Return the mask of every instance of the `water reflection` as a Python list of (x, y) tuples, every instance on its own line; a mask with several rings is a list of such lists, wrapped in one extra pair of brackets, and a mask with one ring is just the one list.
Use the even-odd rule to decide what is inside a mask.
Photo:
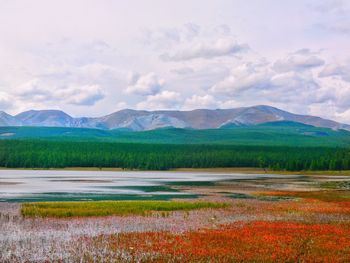
[(178, 172), (118, 172), (96, 171), (54, 171), (50, 170), (46, 171), (40, 170), (0, 170), (0, 201), (12, 202), (35, 201), (58, 201), (81, 200), (139, 200), (143, 199), (152, 200), (166, 200), (174, 198), (193, 198), (199, 196), (188, 193), (181, 192), (176, 186), (213, 186), (216, 182), (223, 181), (250, 180), (255, 179), (262, 180), (270, 178), (296, 178), (296, 176), (258, 174), (254, 175), (248, 174), (237, 174)]

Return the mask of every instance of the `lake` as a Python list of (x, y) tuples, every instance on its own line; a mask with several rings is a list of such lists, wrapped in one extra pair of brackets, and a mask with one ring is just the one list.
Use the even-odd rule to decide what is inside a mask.
[(259, 179), (280, 178), (288, 179), (299, 177), (290, 175), (253, 174), (234, 174), (195, 172), (148, 171), (150, 172), (128, 171), (72, 171), (50, 170), (0, 170), (0, 202), (51, 201), (105, 200), (168, 200), (174, 198), (196, 198), (200, 195), (181, 191), (178, 187), (195, 186), (211, 186), (218, 182), (227, 181)]

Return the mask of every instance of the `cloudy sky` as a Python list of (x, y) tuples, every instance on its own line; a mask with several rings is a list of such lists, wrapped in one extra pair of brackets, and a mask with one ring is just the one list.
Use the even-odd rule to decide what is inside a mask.
[(100, 116), (125, 108), (153, 110), (158, 109), (230, 108), (234, 107), (267, 104), (297, 113), (311, 114), (350, 123), (350, 0), (178, 0), (174, 1), (154, 0), (141, 1), (137, 0), (120, 1), (116, 0), (0, 0), (0, 109), (12, 114), (31, 109), (61, 109), (74, 116)]

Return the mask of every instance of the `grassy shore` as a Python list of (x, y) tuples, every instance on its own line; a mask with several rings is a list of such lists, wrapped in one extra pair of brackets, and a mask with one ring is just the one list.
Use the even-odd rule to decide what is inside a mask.
[(248, 167), (246, 168), (242, 167), (212, 168), (182, 168), (174, 169), (163, 171), (155, 170), (157, 171), (149, 170), (138, 170), (134, 169), (132, 170), (128, 169), (116, 168), (108, 168), (86, 167), (72, 167), (60, 169), (55, 168), (53, 169), (48, 169), (44, 168), (40, 169), (24, 168), (10, 168), (0, 167), (0, 170), (33, 170), (72, 171), (99, 171), (122, 172), (140, 171), (155, 172), (185, 172), (194, 173), (198, 172), (209, 173), (230, 173), (234, 174), (238, 173), (249, 174), (274, 174), (297, 175), (318, 175), (341, 176), (350, 176), (350, 170), (332, 171), (333, 170), (315, 171), (296, 171), (276, 170), (257, 168), (252, 168)]
[(327, 175), (332, 176), (330, 175), (339, 176), (350, 176), (350, 170), (334, 171), (329, 170), (321, 171), (294, 171), (278, 170), (274, 170), (258, 168), (182, 168), (180, 169), (171, 170), (171, 171), (180, 172), (195, 172), (218, 173), (230, 173), (259, 174), (274, 174), (297, 175)]
[(82, 202), (54, 202), (32, 203), (26, 203), (22, 205), (21, 212), (24, 217), (58, 217), (62, 218), (67, 217), (105, 216), (118, 215), (116, 216), (139, 215), (146, 216), (155, 211), (160, 212), (178, 211), (179, 210), (184, 211), (207, 208), (223, 208), (229, 205), (225, 203), (209, 202), (196, 201), (198, 202), (168, 201), (98, 201), (96, 202), (88, 201)]

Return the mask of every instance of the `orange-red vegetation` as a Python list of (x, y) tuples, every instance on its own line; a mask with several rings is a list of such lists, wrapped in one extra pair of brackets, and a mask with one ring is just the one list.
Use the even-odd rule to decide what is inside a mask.
[(271, 196), (289, 196), (302, 198), (302, 199), (290, 202), (283, 202), (272, 205), (270, 209), (276, 212), (279, 211), (284, 211), (306, 213), (313, 213), (336, 214), (350, 214), (350, 198), (348, 198), (348, 192), (342, 192), (340, 191), (336, 192), (318, 191), (310, 192), (276, 191), (272, 191), (268, 192), (259, 192), (255, 193), (256, 195)]
[(97, 247), (99, 243), (109, 244), (109, 250), (121, 250), (132, 255), (134, 259), (139, 258), (149, 261), (203, 262), (271, 262), (350, 262), (350, 224), (310, 224), (283, 222), (256, 221), (248, 223), (241, 222), (228, 224), (217, 229), (204, 229), (199, 231), (187, 232), (183, 234), (159, 233), (131, 233), (96, 237), (93, 242)]

